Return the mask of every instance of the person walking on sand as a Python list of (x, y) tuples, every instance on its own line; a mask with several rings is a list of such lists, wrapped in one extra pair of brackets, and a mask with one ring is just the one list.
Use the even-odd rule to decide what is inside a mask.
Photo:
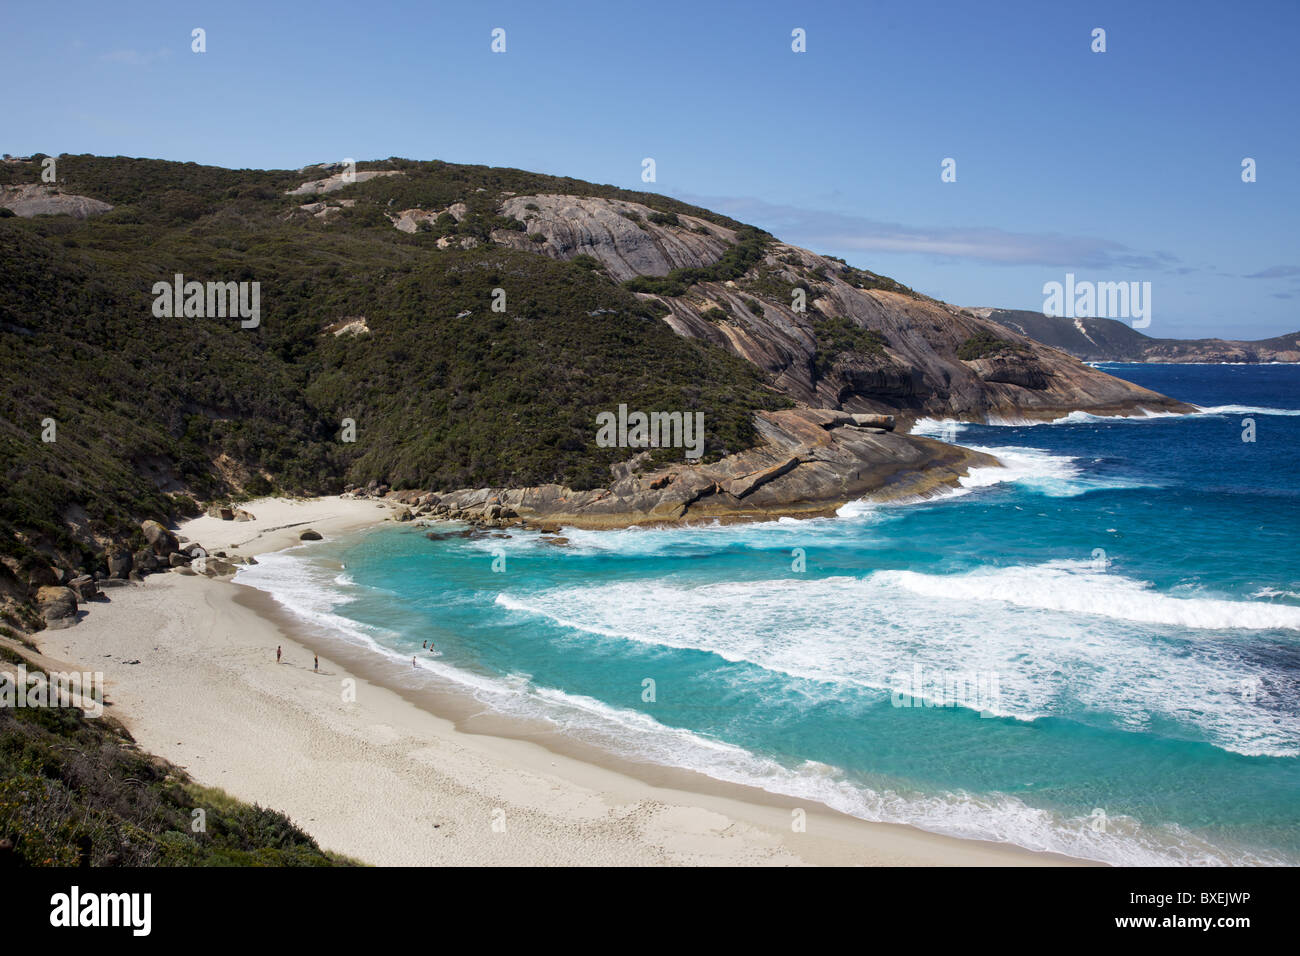
[(281, 663), (282, 647), (278, 645), (276, 654), (277, 660), (277, 664)]
[(318, 654), (314, 656), (314, 670), (318, 672), (319, 668), (319, 659)]
[(416, 658), (414, 655), (412, 659), (412, 665), (414, 669), (417, 665), (416, 662)]

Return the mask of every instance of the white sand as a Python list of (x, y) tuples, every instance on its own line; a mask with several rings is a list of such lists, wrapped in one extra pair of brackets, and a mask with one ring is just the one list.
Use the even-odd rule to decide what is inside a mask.
[[(698, 789), (656, 786), (609, 766), (565, 756), (531, 741), (461, 732), (448, 720), (322, 656), (319, 673), (312, 672), (312, 642), (325, 646), (305, 623), (280, 624), (267, 599), (229, 581), (169, 574), (151, 575), (144, 584), (110, 590), (111, 604), (92, 603), (77, 626), (36, 635), (45, 655), (82, 669), (104, 671), (109, 712), (128, 727), (143, 748), (183, 766), (198, 782), (286, 813), (325, 848), (379, 865), (500, 864), (1060, 864), (1063, 859), (1003, 846), (940, 837), (907, 827), (858, 821), (813, 804), (761, 794), (683, 773), (678, 779), (699, 781)], [(258, 519), (237, 524), (204, 517), (187, 523), (179, 532), (209, 549), (244, 555), (291, 547), (306, 526), (328, 536), (383, 520), (390, 512), (371, 501), (332, 498), (309, 501), (258, 501), (246, 506)], [(807, 811), (806, 832), (793, 832), (791, 811), (798, 806)], [(355, 680), (355, 701), (344, 702), (344, 681)], [(284, 663), (275, 664), (276, 645), (284, 647)]]

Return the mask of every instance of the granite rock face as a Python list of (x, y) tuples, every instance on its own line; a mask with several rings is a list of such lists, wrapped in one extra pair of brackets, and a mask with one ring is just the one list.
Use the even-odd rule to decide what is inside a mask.
[(17, 216), (29, 218), (41, 215), (70, 215), (79, 220), (108, 211), (115, 207), (107, 203), (88, 197), (63, 193), (55, 186), (46, 184), (21, 184), (10, 186), (0, 186), (0, 207), (11, 209)]
[[(933, 416), (978, 421), (1056, 418), (1080, 409), (1100, 414), (1140, 414), (1143, 410), (1190, 411), (1187, 405), (1109, 375), (980, 315), (915, 293), (889, 290), (893, 282), (787, 243), (772, 242), (764, 259), (736, 281), (695, 283), (683, 296), (655, 296), (670, 312), (664, 319), (679, 335), (705, 340), (732, 351), (765, 371), (773, 385), (803, 405), (899, 415), (905, 422)], [(590, 254), (619, 282), (639, 276), (662, 277), (675, 268), (709, 266), (718, 261), (736, 239), (734, 231), (679, 213), (676, 224), (652, 222), (653, 210), (633, 202), (561, 195), (532, 195), (507, 198), (500, 212), (526, 222), (528, 232), (494, 231), (495, 242), (564, 259)], [(826, 325), (876, 332), (885, 343), (879, 351), (824, 355)], [(960, 360), (957, 352), (969, 339), (988, 336), (1007, 342), (1006, 352), (971, 361)], [(803, 311), (794, 297), (796, 287), (803, 289)]]
[[(815, 286), (807, 312), (797, 312), (790, 301), (746, 289), (746, 283), (704, 283), (692, 290), (696, 297), (661, 297), (672, 313), (664, 319), (680, 334), (709, 340), (733, 351), (768, 372), (775, 385), (801, 403), (856, 411), (894, 413), (911, 422), (924, 416), (975, 421), (1057, 418), (1079, 409), (1102, 414), (1140, 414), (1142, 410), (1190, 411), (1191, 407), (1112, 376), (962, 309), (916, 294), (855, 287), (842, 274), (843, 264), (794, 247), (777, 244), (760, 267), (774, 280)], [(839, 321), (880, 334), (885, 343), (879, 354), (841, 356), (826, 369), (817, 367), (818, 324)], [(1005, 341), (1015, 350), (982, 360), (962, 361), (957, 354), (963, 343), (983, 333)], [(704, 318), (705, 309), (715, 304), (729, 314), (724, 322)], [(761, 300), (763, 314), (757, 317), (744, 300)]]
[(323, 178), (307, 182), (291, 190), (286, 191), (286, 195), (319, 195), (335, 192), (355, 183), (362, 183), (378, 177), (385, 176), (404, 175), (401, 171), (395, 170), (371, 171), (357, 171), (350, 176), (345, 172), (336, 173)]
[[(675, 268), (715, 264), (735, 240), (734, 231), (684, 214), (678, 217), (681, 226), (658, 225), (649, 218), (656, 211), (637, 203), (600, 198), (556, 195), (513, 196), (501, 206), (502, 214), (526, 222), (527, 233), (499, 230), (492, 234), (493, 241), (527, 251), (541, 252), (554, 258), (569, 259), (585, 254), (598, 259), (616, 282), (639, 276), (663, 276)], [(543, 236), (544, 242), (536, 241), (532, 236)]]

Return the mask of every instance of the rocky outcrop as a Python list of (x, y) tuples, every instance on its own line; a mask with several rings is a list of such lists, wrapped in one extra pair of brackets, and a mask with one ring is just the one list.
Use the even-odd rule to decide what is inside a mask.
[(641, 204), (610, 199), (556, 195), (513, 196), (501, 206), (502, 214), (523, 221), (528, 231), (498, 230), (491, 235), (495, 242), (564, 259), (586, 254), (597, 259), (617, 282), (637, 276), (664, 276), (674, 268), (710, 265), (717, 262), (735, 240), (734, 231), (688, 215), (677, 215), (677, 225), (652, 221), (655, 211)]
[(352, 199), (340, 199), (333, 202), (322, 201), (300, 205), (299, 209), (318, 220), (327, 221), (330, 217), (339, 213), (344, 209), (353, 207), (356, 201)]
[(1044, 390), (1049, 387), (1050, 373), (1046, 372), (1035, 359), (1012, 354), (967, 361), (967, 366), (983, 381), (989, 383), (1015, 385), (1025, 389)]
[(468, 207), (463, 203), (457, 202), (442, 210), (425, 210), (416, 208), (404, 210), (389, 218), (393, 221), (395, 227), (400, 231), (411, 233), (417, 232), (423, 223), (433, 224), (444, 213), (450, 216), (456, 223), (460, 223), (468, 214)]
[(356, 183), (362, 183), (378, 177), (400, 175), (405, 175), (400, 171), (393, 170), (383, 171), (375, 171), (358, 171), (349, 175), (347, 172), (336, 173), (324, 178), (306, 182), (296, 188), (286, 191), (286, 195), (320, 195), (334, 192)]
[(69, 215), (81, 220), (113, 209), (110, 204), (89, 197), (63, 193), (55, 185), (41, 184), (20, 184), (9, 186), (0, 186), (0, 207), (12, 210), (17, 216), (29, 218), (41, 215)]
[(325, 334), (331, 334), (335, 337), (369, 335), (371, 331), (365, 316), (350, 316), (326, 325), (321, 332)]
[(708, 464), (680, 464), (654, 469), (647, 468), (644, 453), (613, 469), (614, 479), (606, 488), (578, 491), (557, 484), (519, 489), (480, 488), (435, 495), (422, 492), (394, 492), (393, 499), (416, 502), (416, 516), (457, 519), (498, 527), (521, 523), (545, 529), (564, 525), (599, 528), (705, 520), (739, 521), (777, 517), (829, 515), (849, 501), (928, 497), (950, 487), (972, 467), (997, 467), (996, 460), (986, 455), (918, 436), (891, 433), (893, 422), (888, 416), (854, 415), (831, 409), (795, 409), (757, 414), (755, 422), (763, 442), (757, 447)]
[(300, 540), (305, 541), (313, 541), (322, 540), (322, 535), (313, 529), (307, 529), (300, 533)]

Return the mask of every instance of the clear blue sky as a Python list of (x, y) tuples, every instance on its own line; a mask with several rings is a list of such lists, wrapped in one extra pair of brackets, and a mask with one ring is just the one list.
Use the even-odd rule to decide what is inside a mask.
[[(236, 167), (294, 167), (325, 160), (398, 156), (511, 166), (656, 191), (705, 204), (957, 304), (1041, 309), (1043, 284), (1073, 271), (1079, 279), (1152, 282), (1152, 336), (1264, 337), (1300, 329), (1300, 276), (1300, 2), (1276, 2), (763, 2), (333, 2), (98, 3), (9, 4), (0, 38), (6, 93), (0, 115), (0, 150), (19, 155), (40, 151), (157, 157)], [(642, 157), (657, 160), (658, 183), (640, 184)], [(1241, 182), (1242, 157), (1258, 161), (1258, 182)], [(190, 52), (192, 28), (207, 30), (207, 53)], [(957, 183), (939, 181), (944, 157), (957, 160)], [(489, 51), (494, 27), (506, 29), (507, 53)], [(1092, 29), (1107, 31), (1107, 53), (1090, 52)], [(807, 53), (790, 51), (793, 28), (807, 30)]]

